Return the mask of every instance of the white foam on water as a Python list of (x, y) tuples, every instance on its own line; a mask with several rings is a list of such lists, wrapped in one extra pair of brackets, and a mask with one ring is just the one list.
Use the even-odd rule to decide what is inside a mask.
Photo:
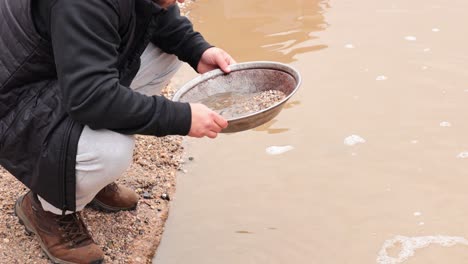
[(388, 79), (387, 77), (383, 75), (380, 75), (375, 78), (377, 79), (375, 80), (380, 81)]
[(343, 47), (350, 49), (354, 48), (354, 45), (352, 44), (347, 44)]
[(421, 216), (422, 215), (421, 212), (414, 212), (413, 215), (416, 216)]
[[(396, 236), (393, 238), (385, 241), (381, 249), (378, 254), (377, 261), (378, 264), (395, 264), (404, 262), (415, 254), (415, 250), (419, 249), (424, 248), (432, 244), (437, 244), (446, 247), (450, 247), (459, 244), (463, 245), (468, 246), (468, 240), (462, 237), (448, 236), (439, 236), (424, 236), (416, 237)], [(401, 250), (396, 257), (392, 257), (388, 255), (387, 249), (394, 247), (395, 246), (400, 246)]]
[(426, 48), (422, 50), (425, 52), (428, 52), (432, 50), (430, 48)]
[(439, 124), (441, 127), (450, 127), (451, 125), (451, 123), (446, 121), (444, 121)]
[(361, 137), (357, 135), (353, 135), (346, 137), (344, 140), (344, 144), (350, 146), (352, 146), (361, 143), (365, 143), (366, 141)]
[(441, 30), (438, 28), (432, 28), (432, 31), (434, 32), (438, 32)]
[(407, 36), (406, 35), (405, 40), (410, 41), (415, 41), (417, 38), (414, 36)]
[(457, 158), (462, 158), (463, 159), (468, 158), (468, 152), (465, 151), (460, 153), (457, 155)]
[(267, 148), (266, 149), (266, 153), (270, 155), (277, 155), (282, 154), (291, 150), (295, 148), (287, 144), (287, 146), (271, 146)]

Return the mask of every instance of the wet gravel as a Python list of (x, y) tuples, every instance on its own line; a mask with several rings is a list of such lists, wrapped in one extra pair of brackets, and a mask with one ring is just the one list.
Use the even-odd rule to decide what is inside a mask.
[(259, 92), (246, 94), (240, 94), (231, 92), (218, 94), (211, 96), (201, 101), (203, 103), (227, 119), (231, 119), (250, 114), (255, 113), (268, 108), (282, 101), (287, 96), (282, 91), (276, 90), (268, 90)]

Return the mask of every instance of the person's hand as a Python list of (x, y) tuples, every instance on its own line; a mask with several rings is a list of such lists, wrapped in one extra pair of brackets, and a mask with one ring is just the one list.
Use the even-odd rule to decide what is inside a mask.
[[(175, 4), (176, 2), (176, 0), (152, 0), (156, 3), (163, 8), (166, 8), (170, 6)], [(177, 0), (177, 2), (182, 3), (186, 0)]]
[(219, 68), (226, 73), (229, 73), (230, 71), (229, 65), (236, 63), (235, 61), (228, 53), (221, 49), (216, 47), (211, 47), (205, 51), (202, 55), (200, 60), (197, 66), (197, 71), (202, 74), (215, 69)]
[(210, 138), (216, 138), (218, 134), (222, 129), (226, 128), (228, 124), (226, 120), (220, 115), (215, 112), (202, 104), (197, 103), (195, 104), (190, 104), (192, 115), (192, 122), (190, 130), (188, 136), (200, 138), (206, 136)]

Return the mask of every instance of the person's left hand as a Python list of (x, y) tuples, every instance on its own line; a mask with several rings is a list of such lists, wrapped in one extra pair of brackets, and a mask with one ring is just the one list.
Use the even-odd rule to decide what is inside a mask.
[(221, 49), (216, 47), (211, 47), (205, 51), (202, 55), (200, 60), (197, 66), (197, 71), (202, 74), (215, 69), (219, 68), (226, 73), (229, 73), (230, 71), (229, 65), (236, 63), (235, 61), (228, 53)]

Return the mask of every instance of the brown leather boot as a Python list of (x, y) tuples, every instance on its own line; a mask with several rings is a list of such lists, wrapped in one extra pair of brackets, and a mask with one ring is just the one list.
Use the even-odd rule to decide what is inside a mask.
[(91, 263), (93, 264), (102, 263), (104, 256), (103, 252), (93, 240), (88, 231), (79, 213), (64, 215), (57, 215), (44, 211), (36, 195), (29, 191), (26, 195), (20, 197), (17, 201), (15, 207), (15, 214), (18, 216), (20, 223), (24, 225), (27, 232), (35, 234), (38, 239), (42, 249), (53, 262), (62, 264), (81, 263)]
[(122, 185), (118, 185), (115, 183), (111, 183), (102, 189), (95, 197), (91, 202), (91, 206), (104, 211), (111, 212), (115, 212), (123, 210), (133, 210), (137, 207), (139, 196), (131, 189)]

